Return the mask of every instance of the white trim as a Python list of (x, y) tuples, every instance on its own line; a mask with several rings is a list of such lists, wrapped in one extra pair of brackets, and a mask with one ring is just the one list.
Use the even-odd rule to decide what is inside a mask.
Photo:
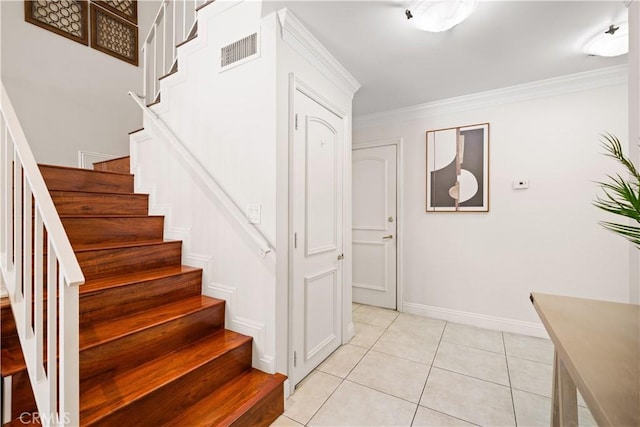
[(382, 126), (390, 124), (422, 119), (438, 115), (455, 113), (542, 98), (599, 88), (627, 84), (628, 76), (628, 65), (619, 65), (610, 67), (532, 82), (503, 88), (406, 107), (360, 116), (354, 118), (354, 129)]
[(343, 338), (343, 343), (348, 343), (355, 335), (355, 327), (353, 322), (352, 322), (347, 325), (344, 340)]
[(291, 394), (292, 391), (290, 379), (288, 378), (284, 381), (283, 386), (284, 396), (285, 402)]
[[(297, 382), (303, 378), (295, 378), (293, 360), (294, 347), (293, 324), (294, 318), (293, 299), (294, 245), (294, 232), (293, 228), (294, 214), (291, 191), (293, 187), (293, 146), (295, 138), (295, 131), (294, 126), (296, 110), (295, 95), (298, 92), (324, 107), (343, 121), (343, 187), (342, 250), (346, 257), (351, 255), (347, 249), (350, 244), (345, 237), (350, 235), (351, 222), (346, 219), (351, 213), (346, 211), (347, 207), (351, 202), (351, 194), (347, 187), (350, 183), (346, 181), (351, 172), (351, 132), (348, 114), (323, 96), (293, 73), (289, 73), (288, 115), (289, 119), (288, 136), (288, 186), (289, 190), (288, 217), (288, 269), (287, 273), (288, 283), (287, 295), (288, 301), (287, 337), (288, 341), (287, 350), (287, 372), (290, 379)], [(351, 283), (347, 280), (347, 273), (346, 262), (340, 266), (341, 282), (341, 288), (340, 303), (341, 309), (339, 326), (341, 343), (346, 344), (354, 335), (354, 328), (353, 323), (345, 324), (347, 312), (351, 313)], [(291, 389), (295, 388), (295, 383), (291, 382)]]
[(103, 153), (83, 151), (79, 150), (78, 153), (78, 167), (85, 169), (93, 169), (93, 163), (110, 160), (118, 158), (123, 157), (122, 155), (116, 155)]
[(380, 147), (391, 145), (396, 145), (396, 228), (397, 241), (396, 254), (396, 293), (397, 297), (396, 304), (396, 310), (400, 312), (404, 312), (403, 303), (403, 294), (404, 290), (403, 281), (403, 262), (404, 258), (403, 254), (404, 234), (404, 209), (403, 202), (404, 198), (403, 185), (403, 140), (400, 136), (396, 138), (391, 138), (378, 140), (357, 142), (352, 144), (352, 150)]
[(274, 356), (266, 353), (267, 344), (266, 335), (266, 327), (264, 323), (237, 316), (237, 288), (212, 282), (206, 284), (206, 290), (204, 294), (212, 297), (225, 300), (226, 304), (225, 315), (225, 328), (233, 331), (239, 333), (253, 337), (253, 355), (252, 366), (268, 373), (275, 373), (275, 361)]
[(2, 378), (2, 410), (3, 416), (2, 423), (3, 425), (12, 421), (12, 376), (7, 376)]
[(334, 57), (288, 9), (282, 8), (277, 13), (281, 27), (281, 36), (283, 40), (304, 58), (312, 64), (323, 74), (343, 91), (352, 98), (354, 94), (361, 86), (358, 82)]
[(330, 112), (334, 114), (339, 118), (343, 119), (347, 116), (346, 112), (327, 99), (321, 94), (303, 81), (297, 78), (295, 79), (296, 83), (295, 90), (296, 90), (308, 97), (325, 108)]
[(8, 295), (9, 295), (4, 282), (2, 274), (0, 274), (0, 298), (8, 297)]
[(483, 328), (549, 339), (547, 332), (541, 323), (529, 322), (506, 318), (443, 308), (414, 303), (404, 302), (403, 307), (404, 312), (417, 315)]

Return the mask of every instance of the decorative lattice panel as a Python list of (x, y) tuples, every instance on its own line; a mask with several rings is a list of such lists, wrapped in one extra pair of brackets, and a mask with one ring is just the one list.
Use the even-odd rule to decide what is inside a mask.
[(137, 0), (101, 0), (95, 2), (104, 8), (137, 25)]
[(91, 46), (96, 49), (115, 57), (121, 59), (134, 65), (138, 65), (138, 28), (133, 24), (91, 3)]
[(78, 42), (87, 45), (88, 41), (87, 8), (88, 6), (86, 1), (76, 0), (27, 0), (25, 3), (25, 20), (33, 24)]

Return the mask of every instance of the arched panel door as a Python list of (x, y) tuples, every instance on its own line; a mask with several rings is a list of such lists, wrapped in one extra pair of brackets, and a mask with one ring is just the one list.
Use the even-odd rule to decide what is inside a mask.
[(342, 271), (343, 225), (343, 160), (344, 128), (343, 119), (300, 91), (296, 91), (294, 101), (297, 122), (292, 146), (292, 222), (294, 235), (292, 263), (292, 333), (294, 357), (293, 370), (290, 375), (294, 385), (301, 380), (337, 348), (341, 345)]

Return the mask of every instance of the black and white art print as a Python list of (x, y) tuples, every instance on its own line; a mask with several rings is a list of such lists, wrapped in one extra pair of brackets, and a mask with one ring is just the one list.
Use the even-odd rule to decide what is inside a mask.
[(426, 136), (426, 212), (489, 212), (489, 123), (429, 131)]

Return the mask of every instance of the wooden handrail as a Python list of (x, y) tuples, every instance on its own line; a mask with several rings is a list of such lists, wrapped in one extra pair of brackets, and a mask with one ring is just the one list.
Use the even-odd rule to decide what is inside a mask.
[[(9, 296), (19, 338), (34, 393), (40, 419), (43, 425), (79, 425), (79, 333), (78, 286), (84, 283), (84, 276), (75, 255), (11, 102), (3, 84), (0, 81), (0, 271)], [(49, 296), (58, 294), (58, 298), (44, 298), (45, 289)], [(46, 304), (47, 319), (43, 318)]]
[(136, 103), (143, 111), (143, 112), (162, 133), (177, 152), (181, 155), (184, 160), (202, 181), (211, 194), (215, 195), (221, 204), (255, 243), (261, 252), (263, 257), (274, 250), (271, 245), (254, 224), (250, 223), (242, 211), (212, 175), (197, 159), (189, 150), (175, 135), (167, 126), (151, 109), (146, 106), (141, 98), (132, 92), (127, 92)]

